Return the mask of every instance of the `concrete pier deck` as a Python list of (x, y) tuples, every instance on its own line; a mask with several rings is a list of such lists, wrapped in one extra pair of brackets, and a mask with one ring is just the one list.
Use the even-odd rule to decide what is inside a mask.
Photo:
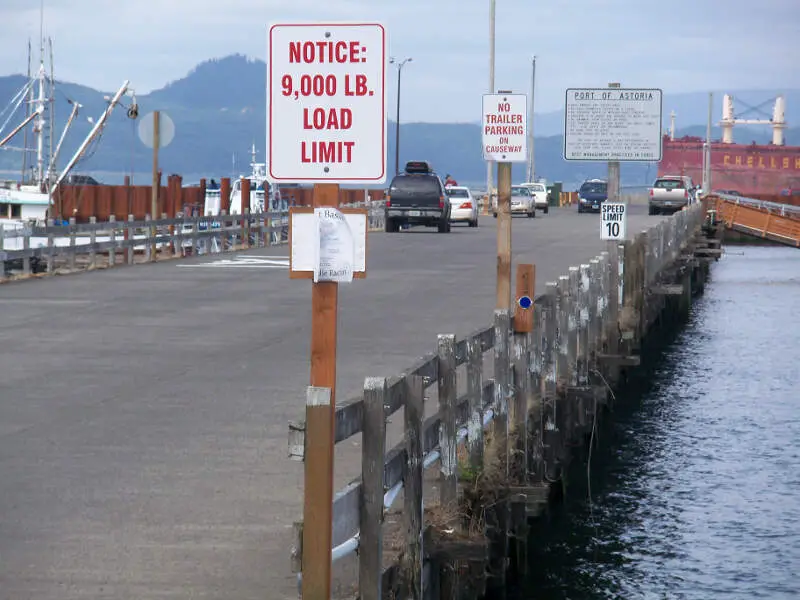
[[(144, 599), (187, 598), (236, 600), (297, 598), (296, 581), (288, 563), (292, 521), (301, 516), (302, 465), (286, 458), (287, 421), (301, 416), (309, 371), (310, 283), (288, 280), (287, 248), (268, 249), (27, 281), (0, 286), (0, 600)], [(424, 229), (370, 236), (367, 279), (340, 287), (339, 356), (337, 397), (340, 401), (359, 393), (366, 375), (394, 375), (434, 346), (437, 332), (461, 335), (490, 322), (495, 299), (496, 221), (483, 216), (477, 229), (455, 226), (447, 236)], [(575, 207), (564, 207), (533, 219), (513, 219), (514, 261), (536, 263), (537, 288), (602, 250), (598, 215), (577, 215)], [(632, 235), (664, 217), (648, 217), (645, 205), (631, 204), (628, 227)], [(342, 468), (336, 479), (342, 483), (359, 472), (359, 452), (354, 450), (352, 471)]]

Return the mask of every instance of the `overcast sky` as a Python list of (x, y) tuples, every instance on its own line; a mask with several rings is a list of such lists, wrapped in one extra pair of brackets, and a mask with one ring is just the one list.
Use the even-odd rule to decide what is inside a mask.
[[(266, 60), (266, 26), (271, 21), (380, 20), (387, 26), (390, 54), (415, 59), (403, 69), (402, 119), (418, 121), (473, 121), (479, 119), (480, 95), (487, 90), (489, 65), (489, 0), (148, 0), (126, 2), (106, 0), (45, 0), (45, 33), (54, 39), (56, 77), (112, 92), (127, 78), (138, 93), (144, 93), (181, 77), (202, 60), (238, 53)], [(800, 35), (800, 0), (497, 0), (496, 89), (529, 90), (531, 56), (537, 55), (536, 111), (560, 110), (565, 88), (602, 86), (617, 80), (625, 87), (660, 87), (667, 93), (691, 91), (800, 88)], [(3, 30), (0, 75), (25, 71), (28, 37), (36, 44), (39, 34), (38, 0), (0, 0), (0, 21)], [(396, 74), (392, 69), (388, 79), (390, 106), (394, 106)]]

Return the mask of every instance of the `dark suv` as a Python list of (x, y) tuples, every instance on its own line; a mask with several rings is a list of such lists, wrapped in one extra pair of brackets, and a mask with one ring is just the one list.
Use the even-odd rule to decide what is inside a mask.
[(451, 206), (440, 178), (426, 161), (411, 161), (406, 164), (404, 172), (395, 176), (392, 180), (386, 196), (385, 213), (385, 232), (398, 232), (401, 226), (419, 225), (438, 228), (439, 233), (450, 233), (450, 220)]

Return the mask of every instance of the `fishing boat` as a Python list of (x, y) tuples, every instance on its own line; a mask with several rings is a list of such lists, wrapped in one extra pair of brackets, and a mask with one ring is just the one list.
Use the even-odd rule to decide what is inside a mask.
[[(56, 81), (53, 76), (53, 63), (52, 40), (48, 38), (50, 69), (45, 68), (45, 42), (41, 36), (39, 67), (31, 77), (30, 58), (30, 43), (28, 56), (29, 62), (27, 80), (4, 109), (0, 110), (0, 150), (21, 152), (22, 159), (21, 177), (17, 180), (0, 180), (0, 228), (18, 228), (10, 222), (42, 222), (49, 218), (63, 218), (57, 211), (53, 201), (55, 190), (85, 153), (90, 144), (102, 131), (111, 113), (129, 91), (129, 81), (125, 81), (109, 101), (107, 107), (97, 120), (87, 119), (95, 125), (60, 173), (57, 168), (57, 161), (68, 132), (77, 117), (82, 104), (69, 99), (72, 108), (69, 117), (54, 149), (53, 146), (55, 130), (54, 113)], [(129, 118), (134, 119), (139, 115), (134, 93), (130, 90), (132, 97), (127, 113)], [(25, 135), (23, 147), (16, 147), (9, 144), (21, 134)], [(7, 127), (23, 110), (25, 115), (18, 124), (8, 131)], [(32, 124), (34, 148), (28, 148), (28, 128)], [(28, 174), (28, 154), (35, 152), (35, 159)]]
[[(232, 180), (227, 205), (229, 209), (229, 214), (241, 214), (242, 178), (248, 179), (250, 183), (250, 198), (249, 209), (251, 214), (268, 212), (279, 212), (288, 210), (288, 204), (282, 197), (279, 186), (269, 181), (266, 172), (266, 163), (259, 163), (256, 159), (257, 153), (254, 143), (251, 148), (251, 171), (249, 175), (243, 175)], [(218, 215), (221, 209), (221, 191), (218, 185), (207, 185), (205, 195), (205, 206), (204, 211), (206, 215)], [(269, 197), (269, 204), (266, 203)]]

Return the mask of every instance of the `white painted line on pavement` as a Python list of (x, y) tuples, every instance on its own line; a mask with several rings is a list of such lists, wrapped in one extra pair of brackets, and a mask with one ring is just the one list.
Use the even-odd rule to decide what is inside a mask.
[(289, 269), (289, 259), (284, 257), (239, 256), (231, 259), (220, 259), (205, 263), (189, 264), (176, 264), (177, 267), (188, 268), (258, 268)]

